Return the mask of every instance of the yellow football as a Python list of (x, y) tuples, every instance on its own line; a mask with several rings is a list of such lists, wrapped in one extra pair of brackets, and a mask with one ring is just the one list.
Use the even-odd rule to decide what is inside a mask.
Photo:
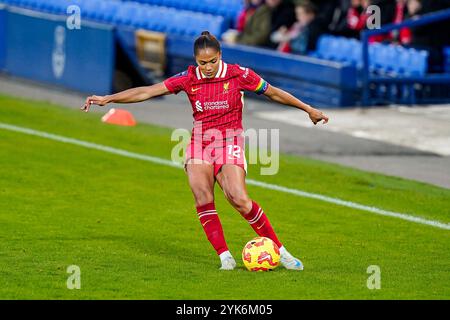
[(242, 256), (243, 262), (246, 268), (250, 271), (269, 271), (275, 269), (279, 265), (280, 261), (280, 252), (278, 246), (270, 239), (266, 237), (257, 237), (247, 242), (242, 252)]

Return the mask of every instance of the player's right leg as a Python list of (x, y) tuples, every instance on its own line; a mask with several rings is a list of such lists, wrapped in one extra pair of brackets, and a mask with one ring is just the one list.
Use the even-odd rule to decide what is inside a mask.
[(190, 187), (194, 196), (198, 216), (207, 237), (209, 241), (219, 256), (222, 264), (221, 269), (224, 270), (231, 270), (235, 268), (236, 263), (228, 249), (225, 239), (221, 223), (215, 208), (214, 199), (214, 185), (215, 181), (214, 174), (214, 168), (212, 164), (198, 159), (189, 159), (185, 166), (188, 177)]

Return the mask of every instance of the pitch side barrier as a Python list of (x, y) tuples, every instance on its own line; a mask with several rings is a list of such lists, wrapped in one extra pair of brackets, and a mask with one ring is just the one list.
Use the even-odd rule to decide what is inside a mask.
[(82, 92), (90, 93), (107, 94), (112, 93), (113, 80), (115, 65), (115, 42), (113, 26), (87, 22), (81, 22), (81, 29), (69, 29), (66, 24), (67, 17), (47, 14), (14, 7), (8, 7), (0, 11), (0, 69), (3, 61), (4, 71), (9, 74), (37, 81), (56, 85)]
[(5, 6), (0, 4), (0, 72), (4, 71), (5, 64), (6, 50), (6, 38), (5, 27), (6, 21), (5, 16), (6, 18), (6, 13)]
[[(253, 69), (264, 77), (269, 83), (289, 91), (294, 95), (308, 103), (324, 108), (331, 107), (354, 106), (358, 96), (357, 73), (356, 68), (347, 64), (321, 60), (315, 58), (282, 53), (271, 50), (239, 45), (233, 45), (223, 44), (223, 58), (229, 63), (235, 63)], [(185, 70), (188, 65), (195, 63), (193, 56), (193, 39), (179, 36), (170, 35), (167, 40), (167, 47), (168, 75)]]
[[(408, 91), (408, 98), (406, 102), (409, 104), (424, 103), (450, 103), (450, 98), (449, 94), (450, 88), (450, 74), (446, 73), (440, 74), (427, 74), (422, 77), (389, 77), (371, 74), (369, 70), (369, 61), (368, 40), (371, 36), (388, 33), (388, 32), (406, 27), (407, 28), (421, 26), (450, 19), (450, 8), (436, 12), (426, 14), (416, 19), (410, 19), (398, 24), (393, 23), (386, 25), (379, 29), (368, 30), (364, 30), (361, 37), (362, 45), (362, 57), (363, 61), (362, 80), (362, 104), (366, 107), (377, 103), (377, 97), (373, 97), (372, 92), (378, 90), (371, 90), (371, 85), (382, 86), (388, 87), (393, 85), (397, 85)], [(428, 96), (417, 97), (414, 84), (429, 85), (428, 90), (420, 90), (429, 92)], [(449, 30), (442, 30), (443, 36)]]

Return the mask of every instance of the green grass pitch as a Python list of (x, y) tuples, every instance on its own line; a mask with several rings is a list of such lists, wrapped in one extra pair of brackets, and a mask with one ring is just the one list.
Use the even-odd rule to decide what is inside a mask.
[[(303, 261), (306, 269), (300, 273), (279, 268), (270, 273), (251, 273), (244, 269), (240, 254), (245, 243), (255, 236), (252, 229), (225, 200), (220, 188), (216, 187), (216, 204), (230, 249), (239, 263), (235, 271), (220, 271), (218, 259), (206, 238), (196, 216), (194, 202), (183, 170), (6, 130), (0, 129), (0, 299), (332, 299), (450, 299), (450, 231), (248, 185), (250, 197), (260, 203), (286, 248)], [(450, 190), (407, 180), (364, 172), (300, 157), (281, 155), (279, 174), (272, 176), (260, 176), (258, 166), (249, 165), (249, 178), (438, 221), (450, 223)], [(53, 105), (0, 96), (0, 122), (6, 123), (167, 159), (175, 142), (170, 142), (170, 129), (142, 124), (131, 128), (102, 124), (99, 113), (88, 114)], [(67, 268), (71, 265), (79, 266), (81, 273), (81, 289), (67, 289)], [(369, 265), (379, 266), (381, 273), (381, 288), (372, 290), (367, 287)]]

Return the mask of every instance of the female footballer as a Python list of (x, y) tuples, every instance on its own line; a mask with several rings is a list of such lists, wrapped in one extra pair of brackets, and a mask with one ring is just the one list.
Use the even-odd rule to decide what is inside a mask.
[(231, 205), (243, 216), (258, 235), (272, 239), (280, 249), (282, 266), (292, 270), (303, 270), (302, 262), (290, 254), (278, 239), (265, 213), (258, 203), (250, 198), (246, 189), (245, 178), (247, 170), (242, 122), (243, 99), (244, 91), (252, 91), (266, 96), (276, 102), (301, 109), (306, 112), (313, 123), (328, 123), (328, 117), (323, 113), (302, 102), (290, 94), (269, 84), (251, 69), (225, 63), (222, 59), (220, 42), (206, 30), (194, 42), (194, 56), (198, 66), (191, 66), (185, 71), (154, 85), (129, 89), (112, 95), (102, 96), (93, 95), (87, 98), (84, 105), (81, 109), (88, 113), (91, 105), (104, 106), (109, 103), (132, 103), (144, 101), (154, 97), (170, 94), (176, 94), (183, 90), (187, 95), (193, 109), (194, 124), (190, 143), (186, 151), (185, 168), (194, 198), (198, 216), (208, 239), (220, 258), (222, 271), (235, 269), (236, 263), (227, 246), (222, 227), (214, 204), (214, 185), (217, 181)]

